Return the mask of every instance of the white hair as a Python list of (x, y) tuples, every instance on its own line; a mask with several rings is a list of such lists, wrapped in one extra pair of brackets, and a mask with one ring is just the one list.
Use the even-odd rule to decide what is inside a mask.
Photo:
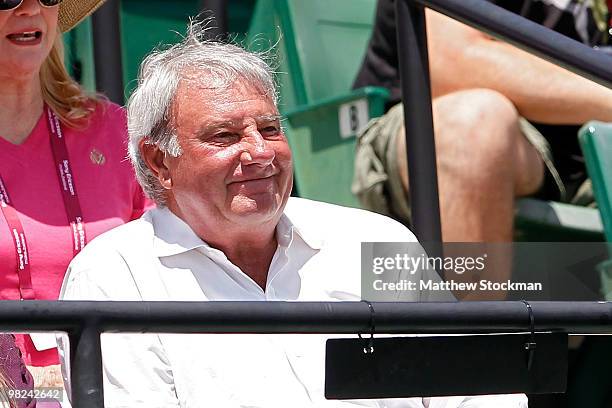
[[(154, 174), (147, 166), (141, 154), (139, 147), (141, 140), (145, 139), (147, 143), (157, 145), (160, 150), (176, 158), (182, 153), (175, 130), (172, 109), (178, 86), (181, 81), (201, 80), (203, 78), (215, 88), (223, 88), (231, 86), (237, 80), (244, 81), (272, 99), (276, 106), (277, 100), (277, 92), (274, 80), (274, 71), (265, 60), (271, 54), (250, 52), (239, 46), (214, 40), (205, 40), (206, 23), (191, 20), (187, 34), (181, 42), (165, 50), (155, 50), (142, 61), (138, 78), (138, 85), (127, 102), (129, 145), (129, 156), (135, 171), (137, 179), (145, 192), (161, 207), (166, 205), (165, 191)], [(194, 70), (198, 75), (193, 75)]]

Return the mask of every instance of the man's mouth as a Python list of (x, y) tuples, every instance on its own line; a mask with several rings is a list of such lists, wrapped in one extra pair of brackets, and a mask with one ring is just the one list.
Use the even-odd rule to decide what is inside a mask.
[(268, 175), (263, 175), (259, 177), (255, 177), (233, 181), (229, 184), (237, 184), (251, 182), (258, 181), (262, 181), (266, 180), (271, 179), (275, 176), (275, 174), (272, 174)]
[(27, 44), (31, 44), (38, 43), (42, 37), (42, 31), (24, 31), (26, 32), (13, 33), (6, 36), (9, 40), (16, 43)]

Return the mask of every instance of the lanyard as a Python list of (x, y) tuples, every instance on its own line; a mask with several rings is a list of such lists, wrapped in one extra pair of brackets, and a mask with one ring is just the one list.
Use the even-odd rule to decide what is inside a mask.
[[(86, 243), (85, 228), (72, 171), (65, 142), (58, 117), (48, 106), (46, 109), (47, 121), (54, 161), (58, 176), (58, 180), (64, 203), (66, 214), (72, 230), (73, 253), (74, 257), (82, 250)], [(19, 279), (19, 287), (21, 299), (26, 299), (30, 300), (36, 298), (32, 287), (28, 247), (26, 237), (17, 212), (11, 202), (6, 186), (0, 174), (0, 207), (9, 227), (14, 244), (17, 263), (17, 272)]]
[(86, 243), (85, 226), (84, 228), (82, 213), (77, 194), (74, 178), (70, 164), (65, 141), (61, 128), (59, 119), (51, 109), (47, 107), (48, 125), (50, 133), (52, 149), (63, 199), (68, 220), (72, 229), (73, 247), (73, 256), (75, 256), (82, 250)]
[(28, 249), (24, 231), (16, 210), (12, 205), (2, 178), (0, 174), (0, 207), (9, 227), (10, 232), (14, 242), (16, 258), (17, 272), (19, 279), (19, 287), (21, 299), (33, 300), (35, 297), (31, 282), (30, 266)]

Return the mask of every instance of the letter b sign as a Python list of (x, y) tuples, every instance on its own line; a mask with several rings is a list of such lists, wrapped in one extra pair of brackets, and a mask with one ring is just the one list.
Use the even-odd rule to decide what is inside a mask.
[(343, 138), (354, 137), (366, 126), (369, 119), (367, 99), (363, 98), (349, 103), (342, 104), (339, 109), (340, 136)]

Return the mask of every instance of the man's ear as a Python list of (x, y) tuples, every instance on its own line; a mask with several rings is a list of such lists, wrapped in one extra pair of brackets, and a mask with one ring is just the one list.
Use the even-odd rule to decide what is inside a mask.
[(172, 185), (172, 180), (165, 160), (166, 154), (162, 151), (159, 148), (156, 144), (147, 143), (146, 139), (142, 138), (139, 144), (139, 148), (142, 156), (148, 168), (149, 168), (159, 181), (162, 187), (166, 189), (171, 189)]

